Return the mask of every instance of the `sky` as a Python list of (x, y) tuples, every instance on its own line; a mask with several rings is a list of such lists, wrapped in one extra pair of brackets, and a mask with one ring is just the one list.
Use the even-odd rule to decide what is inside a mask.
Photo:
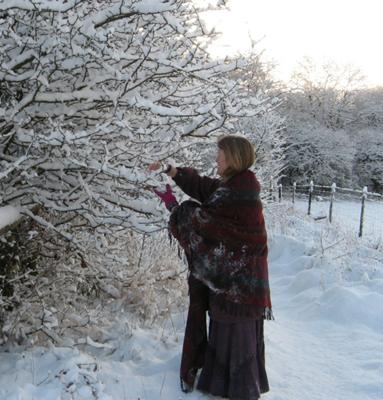
[(278, 78), (286, 81), (298, 63), (302, 61), (305, 56), (309, 56), (318, 63), (334, 62), (342, 65), (349, 64), (360, 69), (365, 76), (367, 86), (383, 86), (383, 0), (323, 0), (319, 1), (307, 0), (230, 0), (225, 3), (231, 8), (230, 12), (223, 11), (217, 12), (207, 21), (209, 26), (214, 23), (223, 34), (222, 39), (211, 48), (213, 55), (220, 56), (248, 50), (250, 46), (249, 34), (258, 42), (258, 48), (263, 51), (266, 57), (275, 61), (278, 65), (276, 72)]

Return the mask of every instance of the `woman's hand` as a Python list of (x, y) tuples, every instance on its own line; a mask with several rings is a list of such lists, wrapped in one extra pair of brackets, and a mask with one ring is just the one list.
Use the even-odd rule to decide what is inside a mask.
[[(173, 167), (172, 165), (168, 164), (166, 168), (160, 172), (165, 173), (172, 178), (174, 178), (177, 173), (177, 168)], [(148, 166), (148, 170), (151, 171), (156, 171), (162, 167), (162, 165), (160, 161), (155, 161), (157, 162), (152, 163)]]
[(156, 171), (161, 168), (161, 162), (159, 161), (155, 161), (157, 162), (152, 163), (147, 167), (148, 171)]

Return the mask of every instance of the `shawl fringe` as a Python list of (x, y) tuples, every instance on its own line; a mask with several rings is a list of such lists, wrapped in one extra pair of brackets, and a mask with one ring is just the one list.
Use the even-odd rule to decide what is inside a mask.
[(272, 309), (273, 308), (267, 307), (264, 310), (263, 315), (263, 319), (268, 320), (275, 320)]

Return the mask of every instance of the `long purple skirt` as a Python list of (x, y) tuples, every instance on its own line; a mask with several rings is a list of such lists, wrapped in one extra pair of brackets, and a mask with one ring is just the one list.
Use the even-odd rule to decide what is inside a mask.
[(265, 355), (263, 331), (263, 320), (253, 319), (233, 323), (218, 321), (210, 319), (209, 338), (205, 356), (205, 362), (196, 388), (213, 395), (231, 399), (252, 400), (259, 399), (260, 394), (269, 391), (269, 386), (265, 366)]

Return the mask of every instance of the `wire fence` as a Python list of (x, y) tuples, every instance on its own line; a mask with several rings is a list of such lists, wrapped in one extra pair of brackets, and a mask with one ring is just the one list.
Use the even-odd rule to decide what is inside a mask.
[(369, 192), (366, 186), (362, 190), (358, 189), (345, 188), (339, 187), (334, 182), (331, 186), (315, 185), (312, 180), (309, 184), (303, 185), (299, 185), (294, 182), (292, 185), (282, 185), (281, 183), (276, 186), (270, 183), (268, 198), (271, 201), (291, 201), (293, 204), (298, 201), (307, 201), (307, 214), (312, 215), (313, 200), (319, 200), (323, 202), (328, 202), (328, 206), (326, 214), (315, 219), (321, 219), (328, 218), (330, 224), (333, 220), (334, 214), (334, 203), (336, 199), (343, 200), (351, 200), (359, 203), (359, 209), (355, 206), (355, 213), (358, 213), (358, 236), (362, 238), (365, 226), (366, 205), (369, 203), (378, 203), (382, 206), (381, 213), (383, 213), (383, 195), (379, 193)]

